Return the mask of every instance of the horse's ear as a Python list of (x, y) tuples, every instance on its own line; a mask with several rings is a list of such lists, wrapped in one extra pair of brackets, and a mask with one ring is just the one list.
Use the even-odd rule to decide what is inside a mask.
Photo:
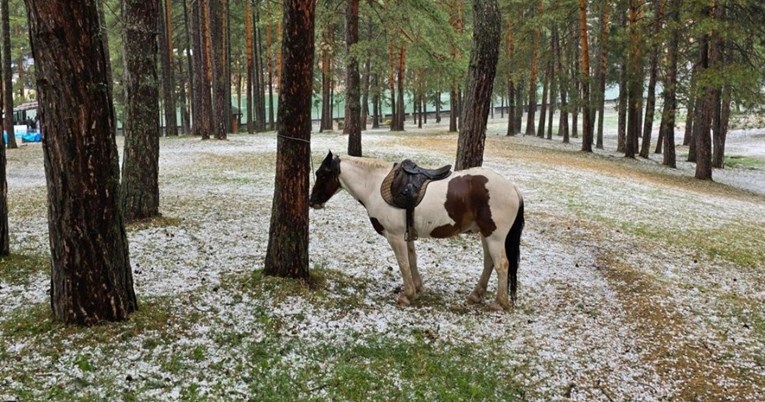
[(322, 163), (322, 165), (328, 166), (332, 163), (333, 157), (331, 150), (330, 150), (328, 154)]

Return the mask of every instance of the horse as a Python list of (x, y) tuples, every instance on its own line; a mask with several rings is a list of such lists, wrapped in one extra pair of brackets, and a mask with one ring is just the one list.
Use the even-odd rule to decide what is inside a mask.
[[(524, 203), (521, 193), (513, 183), (495, 172), (485, 168), (476, 167), (454, 172), (445, 179), (430, 182), (421, 201), (414, 210), (414, 228), (420, 237), (447, 238), (468, 232), (479, 233), (483, 247), (484, 261), (483, 271), (477, 284), (466, 300), (471, 304), (483, 304), (492, 269), (497, 271), (498, 285), (495, 301), (488, 306), (492, 310), (510, 310), (516, 303), (517, 275), (520, 259), (520, 242), (524, 224)], [(418, 271), (414, 241), (406, 238), (405, 210), (391, 206), (384, 199), (381, 192), (381, 184), (394, 167), (394, 163), (372, 158), (333, 155), (330, 151), (315, 172), (315, 182), (310, 193), (309, 206), (314, 209), (321, 209), (330, 198), (343, 189), (360, 202), (367, 211), (370, 221), (376, 232), (386, 238), (393, 250), (403, 278), (404, 285), (396, 303), (403, 306), (410, 305), (423, 290), (423, 282)], [(508, 300), (508, 285), (510, 289), (510, 300)]]

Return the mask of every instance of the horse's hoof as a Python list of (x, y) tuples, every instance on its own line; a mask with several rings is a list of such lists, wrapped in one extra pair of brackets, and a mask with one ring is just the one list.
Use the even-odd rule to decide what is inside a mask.
[(397, 304), (400, 306), (409, 306), (411, 303), (409, 299), (406, 295), (402, 294), (398, 297), (397, 302)]
[(483, 297), (479, 295), (476, 292), (472, 292), (467, 298), (467, 303), (470, 304), (482, 304), (483, 302)]
[(499, 303), (495, 302), (493, 303), (492, 303), (488, 306), (489, 310), (494, 311), (509, 311), (510, 309), (510, 305), (504, 306)]

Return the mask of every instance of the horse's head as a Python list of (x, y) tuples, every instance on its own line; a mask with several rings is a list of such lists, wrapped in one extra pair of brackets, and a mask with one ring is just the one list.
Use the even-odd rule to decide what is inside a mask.
[(341, 186), (339, 179), (340, 171), (340, 161), (339, 157), (333, 155), (330, 151), (315, 173), (316, 179), (310, 195), (309, 206), (315, 209), (321, 209), (328, 200), (336, 193), (340, 190)]

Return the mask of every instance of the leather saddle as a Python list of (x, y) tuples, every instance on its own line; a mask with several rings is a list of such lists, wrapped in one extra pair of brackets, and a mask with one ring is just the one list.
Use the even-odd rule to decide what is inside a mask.
[(425, 194), (429, 182), (447, 178), (452, 173), (450, 164), (436, 169), (426, 169), (419, 166), (408, 158), (400, 163), (394, 164), (393, 168), (383, 181), (381, 188), (381, 193), (386, 202), (390, 205), (398, 208), (406, 210), (406, 241), (411, 241), (416, 240), (418, 236), (414, 227), (414, 209), (421, 201)]

